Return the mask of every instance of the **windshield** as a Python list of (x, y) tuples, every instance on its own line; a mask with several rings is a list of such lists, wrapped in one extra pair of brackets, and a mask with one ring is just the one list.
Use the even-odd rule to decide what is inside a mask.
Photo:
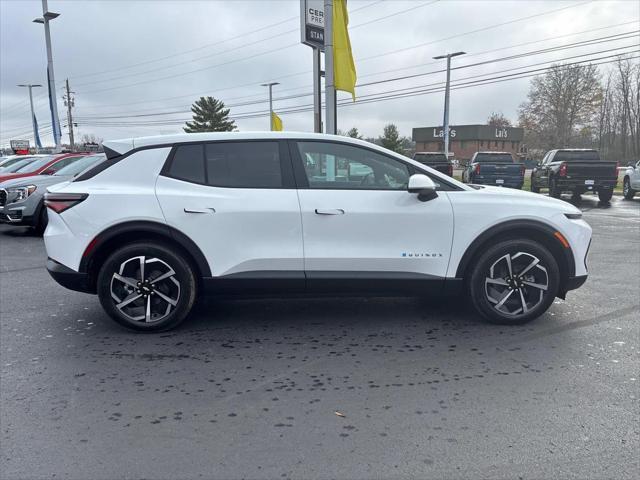
[(90, 156), (82, 157), (82, 158), (64, 167), (57, 171), (54, 175), (59, 176), (75, 176), (83, 171), (88, 168), (102, 161), (106, 158), (104, 155), (92, 155)]
[(413, 159), (423, 164), (436, 163), (449, 163), (444, 153), (433, 154), (416, 153)]
[(2, 173), (14, 173), (18, 171), (20, 169), (34, 162), (36, 158), (32, 157), (28, 157), (30, 158), (24, 158), (20, 159), (16, 162), (4, 168), (2, 168)]
[(29, 173), (34, 172), (43, 167), (55, 157), (53, 156), (47, 156), (43, 157), (39, 157), (35, 160), (17, 170), (14, 170), (14, 172), (19, 173)]
[(513, 159), (511, 154), (492, 154), (488, 153), (486, 154), (478, 154), (475, 159), (475, 162), (480, 163), (513, 163)]
[(594, 150), (587, 151), (557, 151), (552, 161), (598, 161), (600, 160), (598, 152)]

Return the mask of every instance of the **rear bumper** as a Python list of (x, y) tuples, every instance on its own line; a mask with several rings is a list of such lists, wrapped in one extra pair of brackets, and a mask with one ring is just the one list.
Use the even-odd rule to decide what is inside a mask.
[(612, 190), (616, 188), (617, 184), (617, 179), (602, 180), (594, 179), (593, 185), (586, 185), (584, 180), (590, 180), (585, 178), (573, 179), (564, 179), (561, 177), (556, 177), (556, 185), (562, 190), (568, 190), (575, 191), (573, 190), (587, 191)]
[(524, 179), (520, 177), (512, 177), (490, 176), (477, 175), (471, 177), (471, 181), (470, 183), (482, 185), (486, 185), (499, 186), (511, 188), (521, 189), (524, 183)]
[(53, 279), (59, 284), (68, 289), (88, 293), (95, 293), (89, 285), (88, 276), (86, 273), (77, 272), (50, 258), (47, 261), (47, 270)]

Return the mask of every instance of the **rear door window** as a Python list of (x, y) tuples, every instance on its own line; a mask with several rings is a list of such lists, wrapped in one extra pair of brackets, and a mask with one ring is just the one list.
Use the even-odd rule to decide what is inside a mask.
[(205, 151), (207, 184), (213, 186), (243, 188), (282, 188), (283, 184), (278, 142), (270, 141), (256, 141), (254, 142), (224, 142), (205, 144)]
[(513, 157), (509, 154), (478, 154), (475, 161), (479, 163), (513, 163)]
[(600, 160), (598, 151), (563, 151), (559, 150), (556, 154), (553, 161), (598, 161)]

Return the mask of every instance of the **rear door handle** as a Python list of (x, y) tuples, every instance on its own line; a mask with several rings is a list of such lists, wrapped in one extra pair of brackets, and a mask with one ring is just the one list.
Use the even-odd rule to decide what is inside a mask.
[(184, 210), (185, 213), (204, 214), (215, 213), (215, 209), (213, 208), (206, 208), (202, 209), (194, 208), (189, 208), (185, 207)]
[(341, 215), (345, 213), (346, 212), (342, 209), (315, 209), (315, 213), (319, 215)]

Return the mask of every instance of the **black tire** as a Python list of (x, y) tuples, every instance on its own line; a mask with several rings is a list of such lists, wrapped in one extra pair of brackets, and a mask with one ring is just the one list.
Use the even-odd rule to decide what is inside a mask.
[[(147, 332), (165, 331), (174, 328), (184, 320), (192, 309), (196, 296), (197, 284), (193, 267), (182, 255), (170, 247), (161, 243), (151, 242), (140, 242), (119, 248), (107, 258), (100, 269), (97, 280), (97, 292), (101, 303), (106, 312), (119, 324), (130, 329)], [(136, 283), (131, 284), (115, 279), (114, 275), (122, 272), (124, 277)], [(140, 269), (142, 261), (137, 257), (144, 257), (144, 282), (140, 282)], [(119, 308), (115, 305), (137, 296), (138, 298)], [(154, 279), (169, 275), (156, 286)], [(120, 301), (118, 303), (112, 296), (112, 289)], [(171, 304), (163, 298), (168, 298), (176, 304)]]
[(599, 201), (602, 203), (609, 203), (613, 195), (613, 191), (611, 190), (599, 190), (598, 193)]
[(632, 200), (633, 199), (636, 192), (635, 190), (631, 188), (630, 181), (628, 177), (625, 177), (623, 181), (623, 193), (624, 199), (628, 200)]
[(43, 235), (44, 231), (45, 231), (48, 224), (48, 216), (47, 209), (44, 205), (40, 207), (40, 212), (37, 220), (34, 226), (34, 230), (37, 235)]
[(554, 198), (561, 198), (561, 191), (558, 187), (555, 178), (551, 178), (549, 182), (549, 196), (553, 197)]
[[(542, 245), (534, 241), (525, 239), (520, 240), (514, 239), (500, 242), (487, 249), (472, 267), (467, 280), (471, 301), (476, 311), (490, 323), (509, 325), (520, 325), (535, 319), (546, 311), (555, 299), (559, 288), (560, 275), (558, 265), (552, 254)], [(546, 290), (522, 284), (522, 280), (517, 279), (518, 269), (522, 271), (533, 262), (533, 257), (539, 260), (538, 264), (525, 272), (524, 281), (538, 285), (546, 286)], [(504, 259), (507, 254), (512, 262), (512, 276), (515, 280), (509, 279), (507, 264)], [(503, 285), (494, 285), (491, 280), (507, 282)], [(498, 302), (507, 296), (506, 300), (502, 306)], [(527, 309), (526, 313), (522, 307), (523, 300)], [(495, 275), (491, 275), (491, 266)], [(499, 298), (490, 298), (491, 294)], [(518, 308), (523, 311), (518, 314)], [(508, 310), (512, 310), (510, 315)]]
[(535, 183), (535, 178), (533, 174), (533, 173), (531, 174), (530, 191), (536, 193), (540, 193), (540, 189)]

